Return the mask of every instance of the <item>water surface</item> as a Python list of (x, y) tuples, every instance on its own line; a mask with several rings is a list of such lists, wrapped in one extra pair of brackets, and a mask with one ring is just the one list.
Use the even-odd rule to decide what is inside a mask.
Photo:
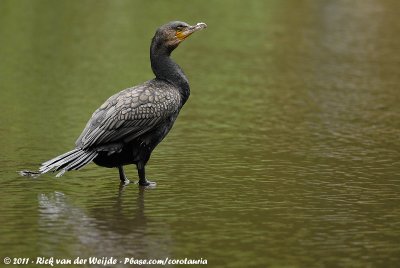
[[(2, 184), (0, 191), (0, 258), (50, 256), (67, 258), (98, 256), (149, 258), (207, 258), (210, 267), (396, 267), (400, 262), (400, 157), (400, 106), (399, 1), (393, 1), (225, 1), (151, 1), (4, 1), (0, 1), (0, 97), (2, 105), (0, 116), (0, 177)], [(148, 53), (151, 37), (159, 25), (176, 18), (193, 23), (204, 21), (210, 27), (192, 36), (174, 52), (173, 57), (183, 68), (191, 81), (192, 94), (170, 134), (155, 150), (147, 168), (148, 177), (158, 183), (157, 189), (143, 190), (132, 184), (120, 191), (117, 170), (100, 168), (92, 164), (77, 172), (71, 172), (58, 179), (48, 175), (33, 179), (19, 177), (15, 171), (26, 168), (35, 169), (39, 163), (71, 149), (93, 111), (108, 97), (118, 91), (152, 78)], [(127, 168), (127, 175), (135, 181), (136, 173), (134, 166)]]

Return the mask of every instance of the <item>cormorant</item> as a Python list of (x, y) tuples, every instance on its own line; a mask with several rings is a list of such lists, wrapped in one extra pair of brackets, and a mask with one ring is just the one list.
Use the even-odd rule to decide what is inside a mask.
[(38, 175), (52, 171), (60, 171), (56, 176), (61, 176), (65, 171), (78, 170), (92, 161), (100, 166), (109, 168), (118, 167), (120, 180), (125, 184), (130, 182), (125, 175), (123, 166), (129, 164), (135, 164), (138, 171), (139, 185), (146, 186), (154, 184), (146, 179), (145, 172), (145, 166), (148, 161), (153, 150), (163, 139), (171, 129), (181, 109), (189, 97), (190, 91), (188, 80), (180, 67), (170, 57), (171, 52), (184, 40), (193, 33), (208, 26), (204, 23), (198, 23), (192, 26), (184, 22), (172, 21), (158, 28), (152, 40), (150, 50), (151, 67), (156, 77), (140, 85), (126, 89), (112, 96), (94, 112), (82, 133), (76, 141), (76, 148), (42, 164), (38, 172), (22, 171), (21, 175)]

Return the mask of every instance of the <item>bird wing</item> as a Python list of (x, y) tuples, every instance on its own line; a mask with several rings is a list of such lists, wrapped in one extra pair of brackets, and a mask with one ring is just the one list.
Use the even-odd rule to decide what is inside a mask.
[(112, 96), (98, 109), (93, 114), (82, 133), (76, 142), (76, 146), (84, 149), (117, 142), (127, 142), (153, 129), (162, 122), (175, 113), (179, 111), (181, 98), (178, 92), (169, 87), (167, 87), (162, 90), (148, 82), (141, 86), (127, 89)]

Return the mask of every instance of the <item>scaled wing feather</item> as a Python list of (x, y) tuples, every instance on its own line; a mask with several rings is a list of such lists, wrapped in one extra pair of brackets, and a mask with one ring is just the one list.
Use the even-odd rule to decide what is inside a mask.
[(75, 145), (83, 149), (91, 148), (109, 143), (125, 141), (129, 141), (153, 129), (158, 125), (176, 112), (177, 102), (180, 102), (180, 95), (176, 91), (167, 89), (161, 93), (153, 88), (145, 85), (124, 90), (109, 98), (100, 108), (95, 111)]

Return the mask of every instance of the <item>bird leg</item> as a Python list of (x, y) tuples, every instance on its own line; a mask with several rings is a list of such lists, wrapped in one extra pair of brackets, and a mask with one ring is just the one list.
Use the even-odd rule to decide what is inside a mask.
[(127, 185), (125, 184), (129, 184), (130, 181), (126, 178), (126, 176), (124, 172), (123, 166), (118, 166), (120, 179), (121, 183), (122, 184)]
[(144, 164), (139, 162), (138, 164), (137, 162), (137, 168), (138, 172), (139, 180), (138, 184), (142, 186), (154, 186), (157, 184), (154, 182), (149, 181), (146, 179), (145, 172), (145, 166)]

